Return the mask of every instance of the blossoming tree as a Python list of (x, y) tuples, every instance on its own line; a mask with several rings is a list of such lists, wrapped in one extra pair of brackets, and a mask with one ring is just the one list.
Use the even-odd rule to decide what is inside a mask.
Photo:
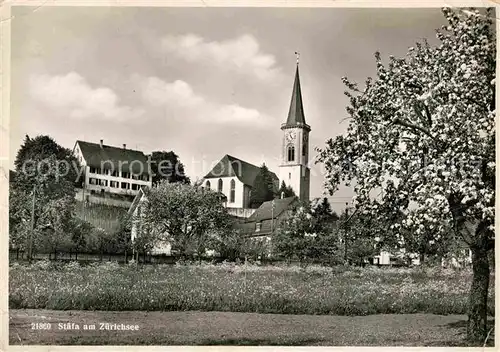
[[(319, 162), (324, 163), (326, 172), (325, 186), (330, 193), (335, 192), (339, 184), (354, 182), (356, 212), (382, 219), (391, 224), (391, 233), (398, 238), (398, 228), (413, 227), (416, 236), (426, 229), (432, 229), (437, 239), (446, 235), (446, 228), (452, 228), (454, 236), (467, 244), (472, 252), (473, 276), (470, 294), (467, 337), (476, 342), (486, 337), (487, 304), (490, 270), (487, 255), (494, 245), (495, 168), (495, 34), (490, 10), (483, 11), (445, 8), (443, 12), (448, 24), (437, 31), (438, 45), (434, 47), (425, 41), (410, 49), (404, 58), (390, 57), (387, 64), (383, 64), (380, 54), (376, 53), (377, 79), (368, 78), (364, 89), (344, 78), (351, 104), (347, 108), (350, 120), (346, 134), (327, 141), (325, 149), (319, 149)], [(404, 238), (397, 239), (404, 247)]]

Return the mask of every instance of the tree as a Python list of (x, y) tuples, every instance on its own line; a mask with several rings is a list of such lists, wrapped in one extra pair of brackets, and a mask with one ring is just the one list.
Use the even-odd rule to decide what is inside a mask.
[(219, 236), (221, 231), (225, 231), (230, 222), (228, 213), (224, 207), (217, 192), (180, 183), (169, 183), (161, 180), (157, 186), (149, 190), (146, 200), (141, 207), (141, 216), (139, 221), (152, 233), (156, 234), (159, 241), (167, 241), (171, 242), (173, 250), (177, 250), (184, 257), (194, 255), (201, 257), (212, 242), (214, 237)]
[(178, 182), (185, 183), (190, 183), (190, 179), (186, 176), (184, 166), (180, 161), (178, 155), (172, 151), (156, 151), (151, 154), (151, 170), (153, 174), (152, 180), (153, 184), (155, 184), (162, 180), (167, 180), (172, 183)]
[[(26, 134), (24, 142), (18, 151), (14, 162), (16, 174), (16, 178), (13, 185), (28, 192), (31, 191), (33, 184), (37, 182), (42, 175), (48, 176), (52, 176), (52, 180), (68, 183), (74, 186), (80, 184), (83, 180), (79, 174), (81, 169), (78, 161), (74, 156), (71, 150), (63, 147), (48, 135), (41, 135), (31, 138)], [(51, 189), (52, 192), (58, 191), (60, 184)]]
[(71, 241), (73, 245), (71, 249), (75, 254), (75, 259), (77, 259), (78, 253), (86, 249), (88, 239), (92, 233), (93, 227), (90, 223), (77, 217), (72, 218), (71, 231)]
[(333, 254), (336, 248), (336, 244), (333, 238), (333, 234), (328, 227), (318, 226), (318, 218), (314, 217), (308, 204), (300, 204), (278, 229), (272, 238), (273, 252), (279, 256), (289, 259), (295, 259), (302, 263), (307, 263), (308, 261), (320, 259)]
[(57, 260), (57, 252), (61, 250), (68, 250), (73, 247), (72, 238), (73, 226), (73, 222), (75, 210), (74, 208), (75, 204), (74, 197), (68, 196), (57, 199), (53, 199), (46, 203), (38, 218), (38, 225), (37, 230), (39, 234), (38, 238), (36, 238), (36, 243), (38, 243), (40, 248), (49, 253), (54, 253), (54, 260)]
[(294, 191), (292, 187), (289, 185), (287, 186), (283, 180), (281, 184), (281, 185), (276, 195), (276, 198), (285, 198), (292, 197), (296, 196)]
[(265, 202), (274, 199), (275, 187), (274, 180), (269, 170), (265, 164), (263, 164), (260, 169), (260, 171), (255, 178), (250, 197), (250, 208), (257, 208)]
[(11, 244), (29, 251), (28, 256), (31, 261), (33, 249), (38, 245), (55, 252), (58, 246), (67, 245), (70, 241), (67, 237), (70, 226), (67, 222), (71, 222), (74, 215), (75, 193), (75, 186), (79, 181), (79, 163), (68, 149), (62, 147), (48, 136), (38, 136), (32, 140), (27, 135), (25, 141), (18, 152), (15, 162), (16, 170), (15, 180), (10, 185), (10, 200), (9, 219), (12, 224), (10, 235)]
[[(434, 48), (425, 41), (410, 49), (405, 58), (398, 59), (391, 56), (387, 65), (383, 64), (380, 54), (376, 52), (377, 79), (368, 78), (364, 89), (360, 90), (357, 85), (343, 78), (351, 104), (347, 108), (350, 119), (346, 134), (327, 141), (326, 147), (319, 150), (319, 161), (326, 166), (326, 185), (331, 194), (336, 191), (339, 184), (355, 182), (355, 203), (359, 212), (378, 217), (393, 228), (417, 225), (416, 235), (426, 227), (439, 231), (450, 225), (457, 237), (461, 237), (472, 251), (473, 277), (470, 294), (467, 330), (468, 339), (478, 342), (486, 338), (487, 304), (490, 271), (487, 253), (493, 248), (494, 228), (495, 178), (495, 32), (492, 22), (492, 10), (487, 10), (485, 15), (476, 10), (453, 10), (446, 7), (443, 12), (448, 22), (437, 34), (440, 44)], [(397, 230), (393, 236), (400, 237)]]
[(311, 203), (311, 212), (317, 220), (317, 224), (322, 227), (327, 226), (331, 230), (335, 222), (338, 221), (339, 217), (331, 208), (328, 198), (325, 197), (321, 199), (319, 198), (312, 199), (314, 200)]

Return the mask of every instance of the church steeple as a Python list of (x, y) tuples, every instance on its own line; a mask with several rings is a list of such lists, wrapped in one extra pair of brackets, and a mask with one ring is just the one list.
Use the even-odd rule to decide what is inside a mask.
[(286, 125), (306, 124), (305, 119), (303, 106), (299, 74), (299, 66), (297, 60), (297, 64), (294, 82), (292, 94), (290, 106), (287, 120)]
[(297, 64), (290, 106), (287, 121), (280, 126), (283, 132), (280, 171), (280, 184), (283, 182), (292, 188), (301, 201), (309, 201), (310, 179), (309, 156), (309, 133), (311, 130), (310, 126), (306, 124), (304, 114), (299, 74), (298, 61), (298, 54), (296, 51), (297, 59)]

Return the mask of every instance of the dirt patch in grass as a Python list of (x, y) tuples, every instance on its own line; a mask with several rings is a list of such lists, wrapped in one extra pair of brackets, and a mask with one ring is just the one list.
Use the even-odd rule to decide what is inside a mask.
[[(10, 344), (15, 345), (174, 345), (297, 345), (350, 346), (467, 346), (464, 340), (466, 316), (461, 315), (403, 314), (358, 316), (354, 317), (338, 316), (297, 315), (190, 311), (186, 312), (100, 311), (10, 310)], [(99, 330), (99, 323), (139, 325), (139, 331)], [(51, 323), (51, 329), (32, 329), (32, 323)], [(77, 323), (80, 330), (59, 329), (60, 324)], [(95, 324), (98, 330), (84, 330), (84, 324)]]

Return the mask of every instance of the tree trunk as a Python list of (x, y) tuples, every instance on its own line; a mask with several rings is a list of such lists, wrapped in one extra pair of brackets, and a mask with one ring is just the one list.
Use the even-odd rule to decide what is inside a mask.
[(484, 343), (487, 335), (487, 303), (490, 272), (487, 249), (482, 246), (480, 247), (476, 246), (472, 248), (472, 260), (473, 276), (469, 299), (469, 306), (467, 330), (467, 336), (468, 340), (478, 343)]

